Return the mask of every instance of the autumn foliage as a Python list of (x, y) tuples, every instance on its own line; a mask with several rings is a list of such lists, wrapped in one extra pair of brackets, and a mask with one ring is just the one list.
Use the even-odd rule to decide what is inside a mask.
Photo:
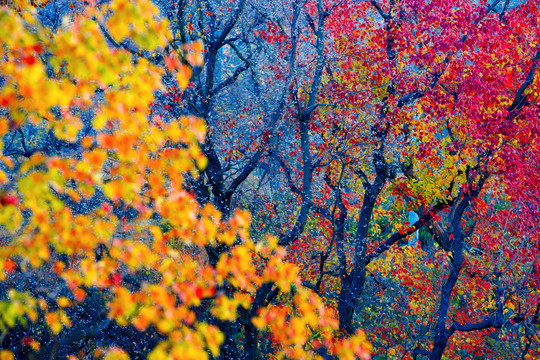
[[(226, 219), (211, 205), (200, 206), (183, 187), (185, 174), (206, 167), (206, 161), (196, 143), (204, 141), (205, 127), (201, 120), (189, 115), (167, 122), (158, 117), (148, 117), (148, 110), (154, 99), (154, 92), (163, 89), (162, 76), (173, 76), (179, 87), (187, 86), (192, 67), (202, 65), (201, 42), (183, 44), (164, 57), (164, 67), (142, 57), (134, 61), (128, 50), (114, 49), (107, 42), (129, 40), (151, 52), (167, 47), (167, 21), (155, 16), (160, 12), (151, 2), (114, 1), (109, 4), (86, 6), (53, 33), (36, 20), (36, 9), (24, 3), (2, 8), (2, 54), (2, 75), (3, 135), (24, 138), (22, 159), (4, 156), (2, 223), (4, 227), (2, 254), (2, 280), (6, 290), (1, 322), (3, 334), (8, 334), (16, 324), (43, 323), (41, 332), (50, 333), (54, 340), (80, 319), (74, 313), (90, 297), (102, 296), (108, 319), (123, 327), (130, 325), (141, 334), (151, 327), (159, 340), (152, 348), (133, 351), (137, 354), (148, 352), (148, 359), (180, 358), (200, 359), (218, 356), (225, 337), (219, 328), (228, 322), (248, 323), (272, 335), (273, 353), (294, 358), (312, 357), (320, 350), (345, 358), (366, 356), (369, 346), (363, 334), (340, 341), (334, 312), (314, 293), (302, 287), (297, 267), (284, 261), (285, 251), (272, 236), (255, 244), (249, 237), (250, 216), (240, 209)], [(70, 146), (64, 153), (35, 148), (29, 132), (47, 131)], [(260, 305), (257, 312), (251, 310), (255, 293), (264, 284), (275, 284), (281, 300)], [(86, 351), (93, 350), (96, 357), (123, 358), (122, 343), (108, 349), (102, 344), (94, 349), (76, 349), (70, 356), (86, 356)], [(49, 350), (56, 357), (54, 346), (43, 349), (39, 343), (48, 337), (37, 331), (21, 343), (40, 355)], [(202, 256), (204, 247), (229, 247), (213, 267)], [(47, 281), (57, 284), (41, 296), (37, 288)], [(4, 155), (16, 145), (4, 144)], [(30, 290), (19, 284), (30, 281)], [(1, 358), (10, 358), (6, 351)]]
[(540, 81), (540, 1), (341, 1), (325, 0), (219, 1), (53, 1), (45, 2), (10, 1), (0, 7), (0, 338), (0, 359), (90, 358), (105, 359), (257, 359), (268, 358), (375, 359), (538, 358), (540, 322), (540, 190)]

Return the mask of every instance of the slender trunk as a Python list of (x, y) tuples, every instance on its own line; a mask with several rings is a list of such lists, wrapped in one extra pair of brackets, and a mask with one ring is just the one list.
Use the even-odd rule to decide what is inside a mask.
[(244, 314), (244, 353), (242, 359), (247, 360), (256, 359), (258, 352), (258, 329), (251, 323), (251, 318), (256, 315), (258, 310), (265, 305), (268, 296), (271, 292), (274, 283), (265, 283), (260, 286), (255, 295), (254, 300), (248, 312)]
[(363, 288), (365, 281), (365, 267), (356, 266), (351, 273), (341, 280), (341, 290), (338, 302), (339, 326), (339, 330), (349, 335), (355, 333), (354, 320), (354, 316), (355, 310), (358, 304), (358, 300)]
[(355, 331), (353, 323), (355, 310), (366, 280), (366, 252), (368, 237), (369, 224), (376, 201), (385, 184), (385, 176), (377, 176), (373, 185), (368, 186), (366, 190), (357, 226), (355, 244), (354, 267), (350, 274), (341, 277), (341, 290), (338, 301), (339, 326), (341, 331), (351, 335)]
[(463, 256), (462, 251), (463, 246), (462, 242), (461, 231), (460, 232), (459, 238), (454, 237), (453, 244), (453, 264), (450, 275), (443, 287), (441, 297), (441, 302), (439, 307), (437, 323), (435, 327), (434, 341), (434, 345), (430, 356), (430, 360), (440, 360), (447, 345), (449, 337), (452, 335), (452, 331), (446, 328), (446, 321), (448, 316), (448, 312), (450, 304), (451, 294), (459, 277), (460, 272), (462, 268)]
[(242, 359), (247, 360), (256, 359), (258, 356), (258, 330), (249, 320), (249, 323), (245, 325), (244, 330), (244, 353)]
[(450, 273), (441, 291), (441, 299), (438, 311), (437, 323), (435, 327), (434, 339), (434, 343), (429, 360), (440, 360), (447, 345), (448, 341), (454, 330), (446, 328), (446, 325), (452, 292), (458, 280), (463, 264), (463, 233), (461, 227), (461, 219), (465, 210), (469, 205), (471, 195), (465, 195), (463, 199), (456, 206), (451, 213), (451, 226), (453, 237), (451, 244), (451, 248), (452, 260)]
[(222, 332), (224, 332), (225, 337), (224, 341), (221, 345), (220, 350), (220, 359), (227, 360), (240, 360), (240, 355), (235, 338), (237, 330), (234, 323), (228, 322), (221, 322), (218, 326)]

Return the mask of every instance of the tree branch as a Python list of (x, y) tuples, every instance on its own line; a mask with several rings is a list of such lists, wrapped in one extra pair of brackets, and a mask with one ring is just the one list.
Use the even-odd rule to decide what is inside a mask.
[(439, 202), (428, 211), (418, 220), (403, 233), (397, 232), (395, 233), (377, 248), (374, 253), (371, 253), (366, 256), (366, 265), (368, 264), (377, 257), (389, 249), (389, 248), (400, 240), (405, 238), (418, 230), (428, 224), (429, 220), (431, 220), (434, 215), (447, 208), (452, 205), (449, 203)]

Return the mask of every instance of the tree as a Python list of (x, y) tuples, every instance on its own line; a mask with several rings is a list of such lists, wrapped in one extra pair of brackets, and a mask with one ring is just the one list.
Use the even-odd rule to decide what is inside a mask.
[[(362, 332), (342, 339), (334, 313), (314, 292), (302, 286), (296, 266), (284, 261), (286, 252), (272, 235), (256, 243), (249, 239), (250, 216), (244, 211), (229, 209), (221, 201), (201, 202), (194, 187), (202, 174), (215, 178), (204, 122), (191, 115), (162, 116), (148, 111), (155, 108), (156, 91), (165, 91), (164, 83), (181, 88), (188, 86), (190, 74), (200, 71), (204, 55), (211, 64), (213, 47), (202, 55), (203, 44), (168, 35), (175, 29), (151, 2), (119, 1), (100, 4), (93, 3), (75, 4), (60, 26), (47, 27), (38, 18), (36, 4), (17, 3), (0, 8), (0, 18), (7, 26), (2, 29), (1, 93), (3, 148), (1, 218), (3, 235), (1, 253), (2, 337), (3, 357), (102, 356), (106, 358), (147, 357), (157, 359), (259, 356), (259, 335), (268, 334), (272, 341), (264, 351), (293, 358), (336, 356), (342, 358), (367, 357), (370, 346)], [(48, 3), (40, 16), (46, 19)]]
[[(207, 353), (219, 357), (250, 359), (272, 354), (294, 357), (344, 357), (370, 349), (358, 329), (365, 328), (379, 358), (423, 358), (511, 357), (534, 358), (538, 347), (538, 148), (538, 1), (333, 1), (329, 0), (259, 1), (181, 1), (138, 4), (148, 16), (137, 17), (138, 8), (126, 1), (98, 5), (53, 1), (37, 14), (21, 8), (17, 28), (8, 28), (2, 39), (15, 32), (3, 48), (1, 103), (4, 110), (4, 185), (1, 201), (6, 227), (4, 265), (10, 276), (2, 283), (5, 300), (9, 287), (29, 291), (29, 295), (14, 292), (6, 305), (21, 304), (24, 297), (43, 298), (39, 291), (53, 288), (50, 279), (62, 279), (52, 293), (65, 295), (73, 304), (64, 311), (41, 311), (37, 319), (71, 321), (71, 329), (84, 329), (83, 312), (97, 319), (89, 337), (66, 329), (54, 337), (40, 338), (42, 353), (75, 354), (90, 337), (97, 346), (126, 343), (122, 339), (142, 338), (138, 346), (124, 348), (133, 356), (180, 352), (182, 335), (194, 339), (182, 352)], [(24, 355), (34, 346), (36, 325), (7, 332), (2, 344)], [(74, 302), (82, 287), (86, 293), (84, 301)], [(72, 22), (62, 23), (60, 14), (70, 14)], [(155, 305), (146, 294), (171, 306)]]
[[(428, 356), (433, 359), (440, 359), (454, 333), (498, 329), (519, 319), (526, 322), (529, 331), (537, 322), (535, 293), (536, 273), (534, 262), (538, 239), (535, 233), (538, 205), (531, 195), (535, 192), (528, 182), (538, 165), (534, 155), (520, 144), (538, 141), (533, 119), (538, 113), (535, 78), (539, 55), (535, 30), (537, 2), (531, 1), (511, 10), (507, 1), (488, 4), (408, 1), (372, 1), (356, 4), (353, 11), (345, 11), (336, 32), (335, 61), (330, 65), (319, 120), (314, 128), (325, 140), (320, 147), (330, 166), (320, 170), (328, 185), (321, 195), (317, 224), (324, 223), (324, 249), (317, 245), (305, 259), (317, 260), (314, 280), (316, 289), (324, 289), (322, 278), (338, 276), (340, 282), (328, 281), (338, 294), (340, 327), (347, 332), (354, 331), (360, 304), (369, 309), (365, 316), (378, 317), (372, 341), (408, 356)], [(425, 239), (421, 252), (390, 250), (424, 226), (433, 239)], [(395, 286), (402, 285), (404, 318), (394, 314), (379, 314), (384, 308), (373, 306), (373, 295), (392, 302), (388, 311), (396, 312)], [(504, 253), (522, 252), (522, 256), (508, 255), (521, 270), (511, 266), (493, 265), (493, 253), (501, 243), (496, 237), (504, 239)], [(484, 338), (480, 335), (472, 348), (457, 341), (449, 350), (464, 356), (482, 347)], [(510, 236), (499, 216), (509, 217), (513, 210), (519, 213), (511, 216), (523, 231)], [(499, 299), (494, 314), (481, 311), (482, 299), (489, 296)], [(391, 340), (385, 333), (396, 335), (396, 321), (410, 323), (412, 331)], [(524, 310), (515, 318), (510, 293), (519, 295)], [(364, 294), (371, 271), (378, 293)], [(426, 317), (416, 325), (407, 317), (420, 314)], [(418, 221), (409, 224), (407, 214), (413, 210), (418, 216)], [(427, 287), (435, 302), (420, 298)], [(517, 161), (517, 153), (531, 160), (530, 165)], [(424, 349), (421, 340), (430, 337), (432, 342)], [(428, 284), (415, 271), (432, 278)], [(532, 127), (530, 133), (519, 129), (525, 124)], [(532, 277), (516, 275), (525, 269)], [(440, 260), (443, 253), (448, 254), (449, 262)], [(514, 175), (527, 168), (525, 177)], [(470, 342), (471, 335), (459, 337)], [(491, 243), (489, 252), (485, 250), (486, 243)], [(468, 290), (473, 297), (462, 296)], [(391, 265), (385, 259), (398, 262)], [(484, 291), (470, 291), (479, 287)]]

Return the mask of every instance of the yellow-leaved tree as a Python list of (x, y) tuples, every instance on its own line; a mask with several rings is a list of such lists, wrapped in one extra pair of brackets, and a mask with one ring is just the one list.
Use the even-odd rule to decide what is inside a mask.
[[(250, 215), (241, 209), (225, 220), (212, 204), (201, 206), (184, 187), (186, 174), (193, 178), (207, 163), (198, 146), (205, 136), (205, 126), (198, 118), (186, 116), (170, 120), (151, 115), (150, 109), (165, 80), (186, 88), (193, 70), (204, 62), (204, 50), (200, 42), (179, 44), (158, 9), (151, 1), (114, 0), (107, 2), (73, 2), (58, 28), (45, 27), (37, 15), (38, 8), (47, 4), (16, 0), (0, 7), (0, 129), (2, 152), (0, 160), (0, 341), (0, 359), (27, 358), (142, 358), (157, 359), (256, 358), (271, 356), (278, 358), (338, 357), (343, 359), (368, 358), (370, 346), (362, 332), (346, 338), (339, 334), (335, 311), (302, 284), (297, 267), (285, 261), (286, 251), (271, 237), (256, 243), (249, 238)], [(220, 256), (215, 265), (207, 261), (209, 251)]]

